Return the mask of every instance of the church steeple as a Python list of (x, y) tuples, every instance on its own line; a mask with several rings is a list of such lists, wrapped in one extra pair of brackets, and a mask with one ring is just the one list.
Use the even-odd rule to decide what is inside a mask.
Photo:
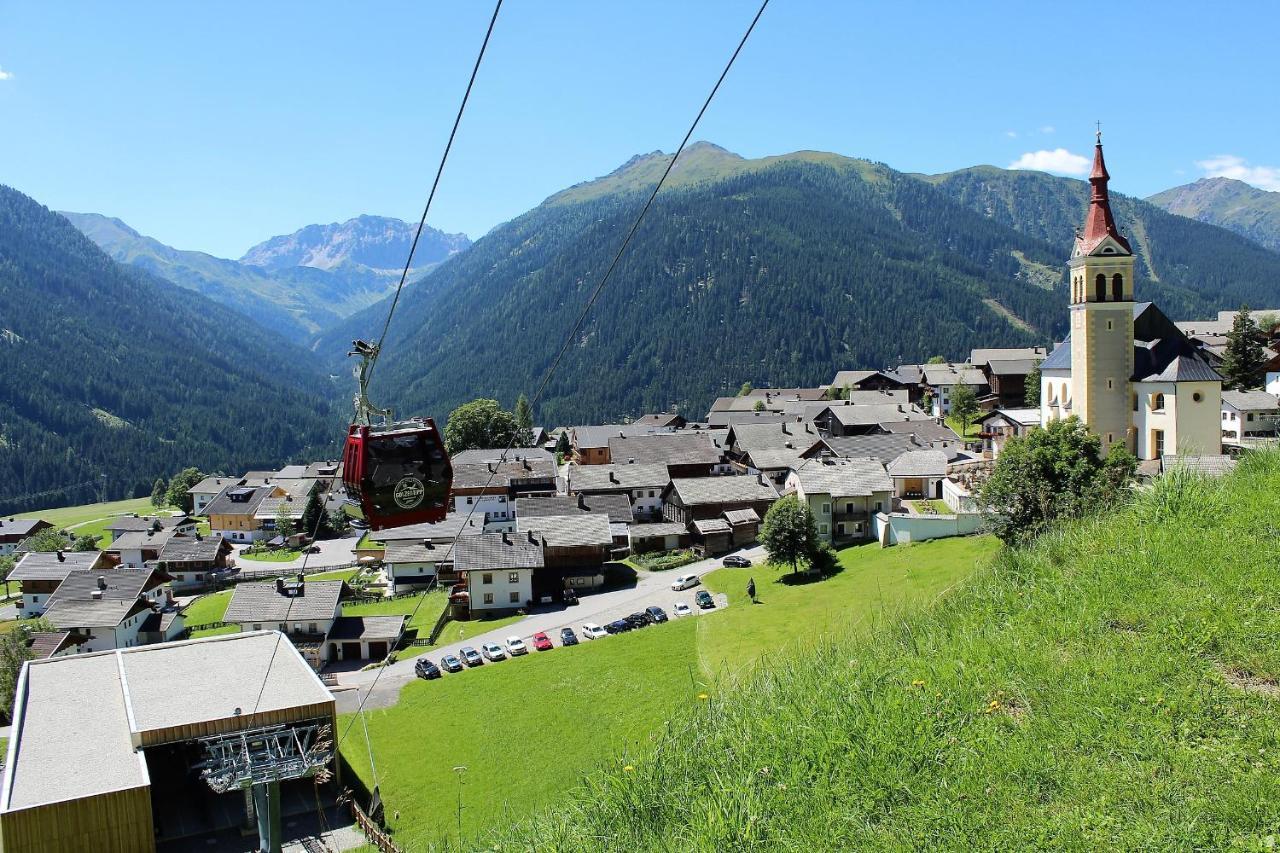
[(1097, 132), (1093, 165), (1089, 180), (1092, 190), (1083, 232), (1077, 239), (1077, 254), (1089, 255), (1108, 237), (1115, 241), (1126, 253), (1131, 253), (1131, 247), (1125, 238), (1119, 233), (1109, 204), (1108, 189), (1109, 174), (1106, 168), (1103, 153), (1100, 128)]

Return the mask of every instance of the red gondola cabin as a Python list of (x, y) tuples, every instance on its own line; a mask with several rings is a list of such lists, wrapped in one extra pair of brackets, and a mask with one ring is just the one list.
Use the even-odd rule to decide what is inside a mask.
[(383, 427), (350, 425), (345, 451), (343, 479), (348, 495), (359, 502), (371, 530), (375, 531), (417, 523), (437, 523), (445, 519), (452, 482), (452, 468), (440, 433), (431, 418), (399, 422)]

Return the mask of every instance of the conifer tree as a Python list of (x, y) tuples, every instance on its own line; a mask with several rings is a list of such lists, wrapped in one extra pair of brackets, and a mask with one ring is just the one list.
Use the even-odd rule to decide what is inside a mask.
[(1228, 340), (1221, 368), (1225, 387), (1234, 390), (1244, 390), (1254, 388), (1259, 384), (1266, 361), (1258, 327), (1251, 317), (1247, 304), (1237, 312), (1231, 331), (1227, 335)]

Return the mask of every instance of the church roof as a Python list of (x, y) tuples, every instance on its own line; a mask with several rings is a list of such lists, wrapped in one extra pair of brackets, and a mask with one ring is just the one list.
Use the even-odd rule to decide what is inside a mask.
[(1129, 254), (1132, 250), (1127, 240), (1119, 233), (1109, 204), (1108, 187), (1109, 176), (1104, 162), (1100, 131), (1095, 148), (1093, 168), (1089, 178), (1091, 186), (1091, 196), (1083, 233), (1077, 237), (1077, 252), (1082, 255), (1089, 255), (1109, 237), (1113, 240)]
[[(1160, 381), (1173, 382), (1196, 381), (1221, 381), (1222, 377), (1210, 365), (1184, 333), (1151, 302), (1140, 302), (1133, 305), (1134, 337), (1134, 369), (1131, 379), (1135, 381)], [(1041, 371), (1061, 370), (1070, 371), (1072, 366), (1070, 335), (1041, 363)]]

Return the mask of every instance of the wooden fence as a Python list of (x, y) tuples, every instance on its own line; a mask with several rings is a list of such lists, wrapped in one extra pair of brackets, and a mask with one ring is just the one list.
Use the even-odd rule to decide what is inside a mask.
[(350, 803), (354, 820), (371, 844), (383, 853), (402, 853), (399, 847), (392, 841), (391, 837), (372, 820), (356, 802), (353, 798)]

